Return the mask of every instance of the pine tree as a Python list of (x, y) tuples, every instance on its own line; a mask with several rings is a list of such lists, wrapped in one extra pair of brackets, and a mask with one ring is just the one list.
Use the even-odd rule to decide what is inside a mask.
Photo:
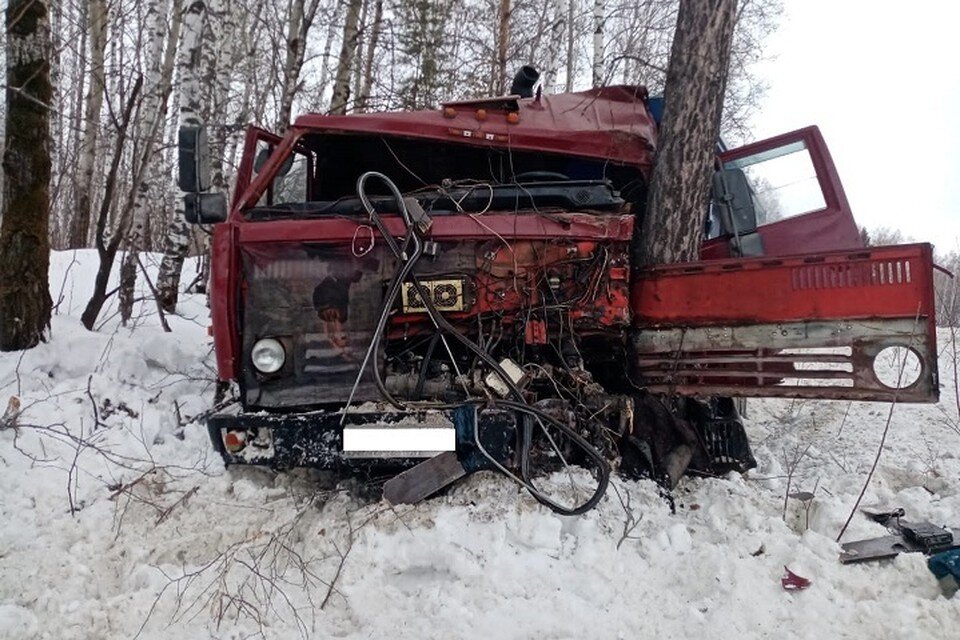
[(402, 46), (400, 59), (404, 67), (411, 70), (401, 84), (399, 92), (401, 109), (420, 109), (433, 107), (441, 97), (444, 87), (450, 82), (450, 78), (444, 78), (441, 71), (442, 50), (446, 34), (445, 26), (450, 16), (450, 4), (445, 0), (414, 0), (405, 4), (401, 20)]

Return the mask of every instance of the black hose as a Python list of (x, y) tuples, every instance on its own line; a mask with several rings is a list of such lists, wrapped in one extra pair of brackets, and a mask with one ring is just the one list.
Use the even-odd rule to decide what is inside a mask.
[[(571, 509), (558, 504), (540, 492), (531, 483), (528, 463), (530, 439), (526, 437), (521, 450), (521, 483), (538, 502), (563, 515), (579, 515), (595, 507), (604, 494), (609, 482), (610, 469), (602, 455), (577, 432), (540, 410), (528, 405), (522, 392), (510, 376), (488, 352), (464, 335), (442, 315), (412, 270), (423, 253), (423, 244), (413, 225), (399, 189), (387, 176), (378, 172), (366, 172), (357, 179), (357, 192), (362, 204), (394, 255), (403, 265), (392, 278), (365, 362), (374, 354), (372, 365), (376, 384), (384, 398), (399, 409), (404, 407), (386, 389), (381, 377), (376, 357), (389, 314), (404, 280), (409, 277), (436, 328), (449, 334), (490, 367), (502, 380), (515, 400), (467, 399), (470, 404), (501, 404), (537, 418), (545, 431), (545, 421), (566, 436), (596, 464), (598, 485), (590, 500), (579, 506)], [(367, 180), (375, 176), (387, 186), (396, 200), (407, 232), (401, 249), (367, 196), (365, 188)], [(512, 477), (500, 464), (481, 449), (481, 453), (496, 466)], [(414, 249), (412, 256), (406, 253), (411, 243)]]
[(473, 404), (491, 404), (495, 406), (499, 404), (530, 415), (542, 421), (549, 423), (566, 436), (588, 456), (596, 464), (598, 485), (588, 501), (577, 507), (570, 509), (557, 504), (538, 491), (533, 489), (528, 477), (523, 478), (531, 495), (540, 502), (563, 515), (579, 515), (594, 508), (602, 498), (609, 484), (610, 468), (603, 456), (585, 438), (565, 424), (539, 409), (528, 404), (514, 402), (507, 400), (471, 400)]
[(393, 397), (386, 388), (380, 370), (376, 355), (392, 308), (400, 291), (402, 284), (422, 254), (423, 250), (422, 243), (416, 242), (414, 253), (401, 269), (395, 273), (390, 285), (382, 307), (379, 321), (375, 330), (370, 350), (373, 354), (371, 365), (376, 386), (385, 399), (396, 408), (403, 409), (404, 405)]
[(414, 399), (418, 400), (422, 399), (423, 390), (430, 363), (437, 344), (441, 335), (441, 332), (435, 332), (432, 336), (428, 345), (426, 353), (419, 369), (417, 383), (414, 392)]
[[(394, 274), (387, 291), (372, 341), (364, 360), (364, 365), (370, 360), (375, 384), (381, 394), (390, 404), (401, 410), (405, 406), (390, 394), (384, 383), (377, 360), (380, 342), (392, 309), (404, 281), (410, 273), (423, 253), (423, 246), (412, 225), (401, 194), (394, 183), (385, 175), (375, 172), (368, 172), (361, 175), (357, 183), (357, 191), (361, 202), (397, 259), (403, 262), (402, 267)], [(407, 229), (407, 233), (402, 249), (388, 231), (367, 196), (365, 188), (366, 181), (371, 177), (376, 177), (386, 184), (394, 196)], [(414, 253), (410, 256), (405, 255), (411, 242), (414, 246)], [(360, 375), (364, 372), (362, 365)]]

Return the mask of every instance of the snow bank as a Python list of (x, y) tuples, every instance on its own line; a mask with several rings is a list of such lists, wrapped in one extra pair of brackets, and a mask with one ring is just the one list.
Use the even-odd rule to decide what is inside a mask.
[[(0, 431), (0, 638), (348, 638), (667, 638), (686, 637), (953, 638), (960, 627), (960, 601), (943, 599), (921, 556), (905, 555), (885, 564), (840, 566), (834, 540), (869, 470), (888, 413), (887, 404), (798, 401), (751, 401), (748, 423), (760, 467), (745, 477), (685, 480), (677, 494), (678, 513), (672, 515), (651, 484), (616, 480), (599, 508), (579, 518), (558, 517), (498, 475), (479, 473), (427, 504), (393, 509), (308, 473), (226, 472), (209, 447), (201, 418), (212, 402), (214, 372), (203, 297), (187, 295), (165, 335), (150, 301), (139, 304), (133, 324), (122, 328), (109, 307), (97, 332), (85, 332), (78, 320), (91, 286), (97, 260), (92, 252), (54, 254), (50, 282), (57, 309), (50, 342), (24, 353), (0, 354), (0, 414), (13, 394), (24, 402), (19, 429)], [(951, 367), (944, 367), (941, 405), (895, 407), (886, 450), (865, 502), (902, 506), (915, 518), (960, 525), (960, 440)], [(784, 565), (814, 582), (806, 591), (787, 593), (779, 585)], [(884, 534), (883, 528), (858, 516), (846, 539)], [(784, 498), (788, 473), (793, 490), (815, 494), (808, 504)]]

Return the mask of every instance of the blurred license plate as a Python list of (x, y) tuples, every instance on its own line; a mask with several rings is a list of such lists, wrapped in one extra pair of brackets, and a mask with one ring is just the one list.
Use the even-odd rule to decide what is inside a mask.
[(443, 452), (456, 450), (456, 432), (453, 426), (432, 427), (408, 426), (352, 425), (345, 427), (343, 433), (343, 453), (346, 458), (432, 457)]

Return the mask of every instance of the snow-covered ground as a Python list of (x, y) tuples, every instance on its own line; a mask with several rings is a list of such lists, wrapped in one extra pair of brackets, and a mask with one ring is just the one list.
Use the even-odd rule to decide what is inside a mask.
[[(960, 632), (960, 598), (945, 599), (921, 555), (904, 555), (887, 563), (841, 566), (835, 538), (861, 488), (887, 418), (888, 405), (836, 402), (751, 401), (748, 425), (760, 467), (744, 477), (684, 480), (674, 515), (649, 483), (616, 480), (599, 508), (579, 518), (558, 517), (498, 475), (475, 474), (444, 495), (417, 506), (392, 508), (303, 474), (227, 473), (209, 445), (201, 420), (214, 394), (211, 346), (203, 297), (187, 295), (167, 334), (160, 329), (151, 303), (142, 303), (131, 326), (123, 327), (109, 309), (98, 332), (86, 332), (78, 321), (97, 266), (92, 252), (54, 254), (50, 282), (57, 309), (50, 342), (24, 353), (0, 354), (0, 415), (13, 395), (23, 401), (19, 428), (0, 431), (0, 638), (385, 638), (956, 638)], [(864, 503), (903, 506), (913, 518), (960, 526), (960, 431), (949, 350), (941, 359), (943, 400), (938, 406), (895, 406), (886, 449)], [(785, 565), (813, 582), (807, 590), (786, 593), (779, 584)], [(844, 539), (884, 535), (884, 528), (857, 516)], [(786, 475), (792, 475), (791, 490), (815, 494), (809, 505), (785, 498)]]

